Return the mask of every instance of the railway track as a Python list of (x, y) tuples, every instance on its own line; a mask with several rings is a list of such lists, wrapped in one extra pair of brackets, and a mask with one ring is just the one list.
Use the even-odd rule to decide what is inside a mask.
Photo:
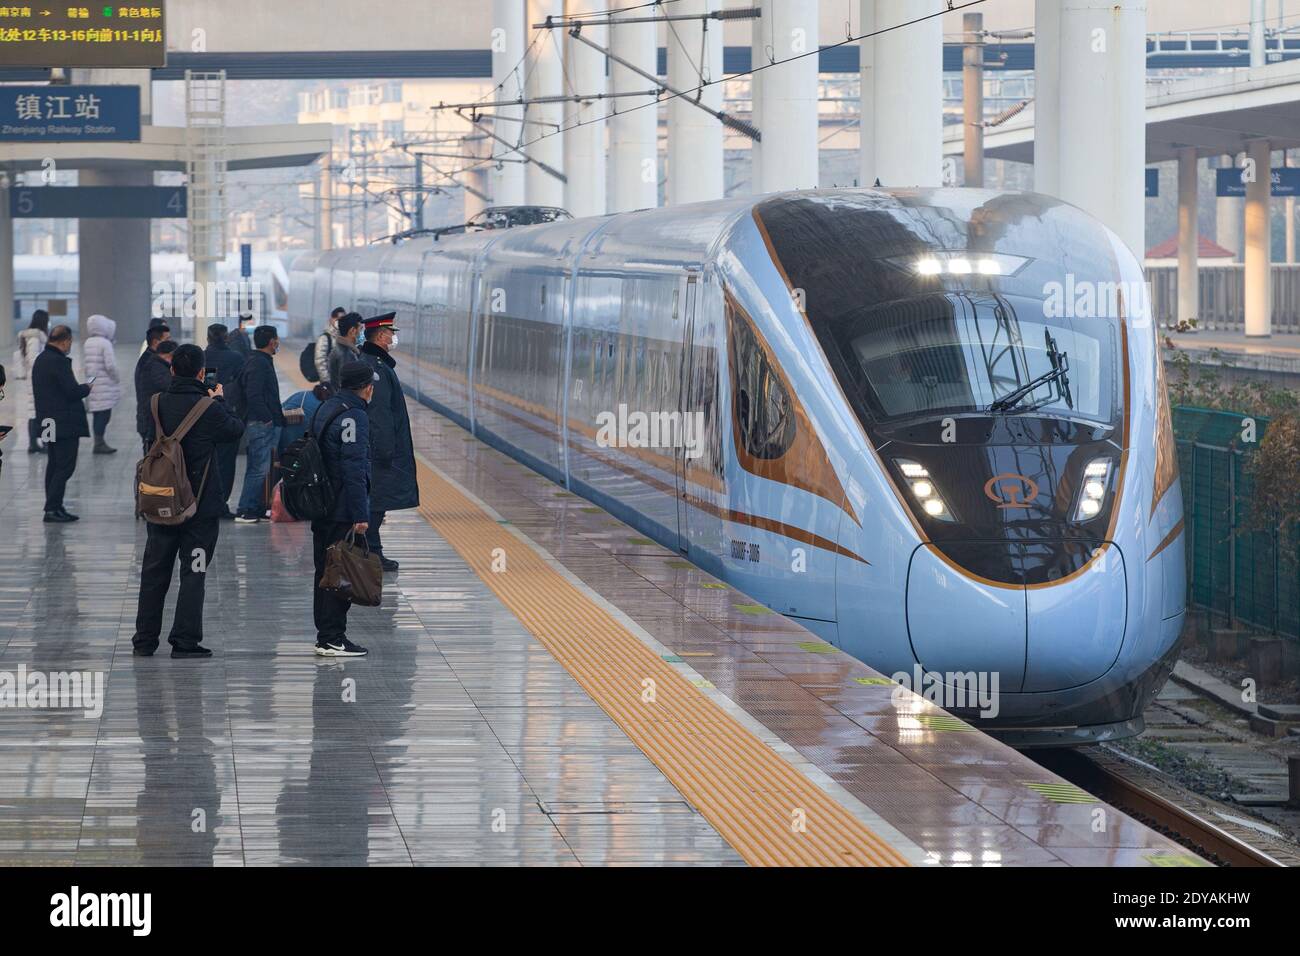
[[(1029, 755), (1042, 765), (1105, 802), (1175, 840), (1218, 866), (1281, 867), (1300, 865), (1300, 854), (1270, 847), (1267, 852), (1259, 847), (1248, 828), (1212, 822), (1201, 808), (1209, 802), (1171, 786), (1114, 751), (1098, 748), (1030, 751)], [(1202, 805), (1193, 809), (1189, 802)]]

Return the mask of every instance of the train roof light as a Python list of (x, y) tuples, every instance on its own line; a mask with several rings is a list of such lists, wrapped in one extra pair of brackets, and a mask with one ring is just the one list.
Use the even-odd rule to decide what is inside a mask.
[(1014, 276), (1029, 262), (1029, 258), (1001, 253), (947, 252), (935, 252), (917, 257), (898, 257), (887, 260), (920, 276), (933, 277), (944, 275), (962, 276), (977, 275), (988, 278)]

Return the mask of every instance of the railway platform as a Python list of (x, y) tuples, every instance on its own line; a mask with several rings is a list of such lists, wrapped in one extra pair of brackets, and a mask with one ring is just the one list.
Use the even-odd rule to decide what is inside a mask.
[[(8, 552), (0, 565), (0, 673), (102, 674), (101, 712), (22, 706), (0, 707), (0, 864), (631, 865), (1196, 866), (1200, 858), (849, 657), (412, 401), (422, 508), (388, 516), (384, 549), (402, 565), (386, 582), (383, 607), (353, 609), (349, 633), (371, 651), (367, 659), (336, 662), (312, 656), (310, 534), (303, 524), (224, 525), (209, 575), (205, 629), (216, 656), (206, 661), (132, 657), (130, 644), (145, 528), (132, 518), (133, 410), (128, 396), (109, 427), (115, 456), (84, 455), (68, 493), (78, 524), (41, 523), (41, 458), (7, 447), (0, 505)], [(287, 344), (279, 366), (286, 393), (300, 387)]]

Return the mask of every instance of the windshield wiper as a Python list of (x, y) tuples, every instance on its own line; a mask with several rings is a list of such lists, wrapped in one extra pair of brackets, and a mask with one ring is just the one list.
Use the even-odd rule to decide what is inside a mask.
[(1068, 353), (1060, 352), (1049, 331), (1044, 330), (1046, 350), (1048, 358), (1052, 366), (1050, 370), (993, 402), (988, 408), (988, 412), (1000, 412), (1013, 410), (1027, 396), (1044, 385), (1057, 383), (1056, 394), (1024, 409), (1026, 411), (1040, 408), (1059, 397), (1064, 398), (1068, 407), (1073, 409), (1073, 402), (1067, 373), (1069, 369)]

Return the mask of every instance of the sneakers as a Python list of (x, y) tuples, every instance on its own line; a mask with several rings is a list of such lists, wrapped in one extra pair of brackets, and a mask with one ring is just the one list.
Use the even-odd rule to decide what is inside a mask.
[(103, 438), (97, 438), (94, 443), (93, 454), (101, 455), (108, 454), (113, 454), (117, 452), (117, 449), (109, 446)]
[(355, 644), (345, 637), (341, 641), (317, 642), (314, 649), (317, 656), (328, 657), (362, 657), (367, 655), (367, 649)]
[(45, 512), (43, 520), (46, 523), (67, 523), (79, 520), (79, 516), (73, 515), (63, 509)]
[(217, 517), (222, 521), (230, 521), (236, 519), (236, 514), (227, 508)]
[(241, 524), (252, 524), (260, 522), (261, 517), (255, 513), (249, 513), (239, 512), (234, 517), (234, 522)]
[(189, 648), (183, 648), (173, 645), (170, 656), (174, 658), (208, 658), (212, 656), (212, 650), (201, 645), (196, 645)]
[(398, 562), (380, 555), (381, 566), (384, 572), (393, 573), (398, 571), (400, 566)]

